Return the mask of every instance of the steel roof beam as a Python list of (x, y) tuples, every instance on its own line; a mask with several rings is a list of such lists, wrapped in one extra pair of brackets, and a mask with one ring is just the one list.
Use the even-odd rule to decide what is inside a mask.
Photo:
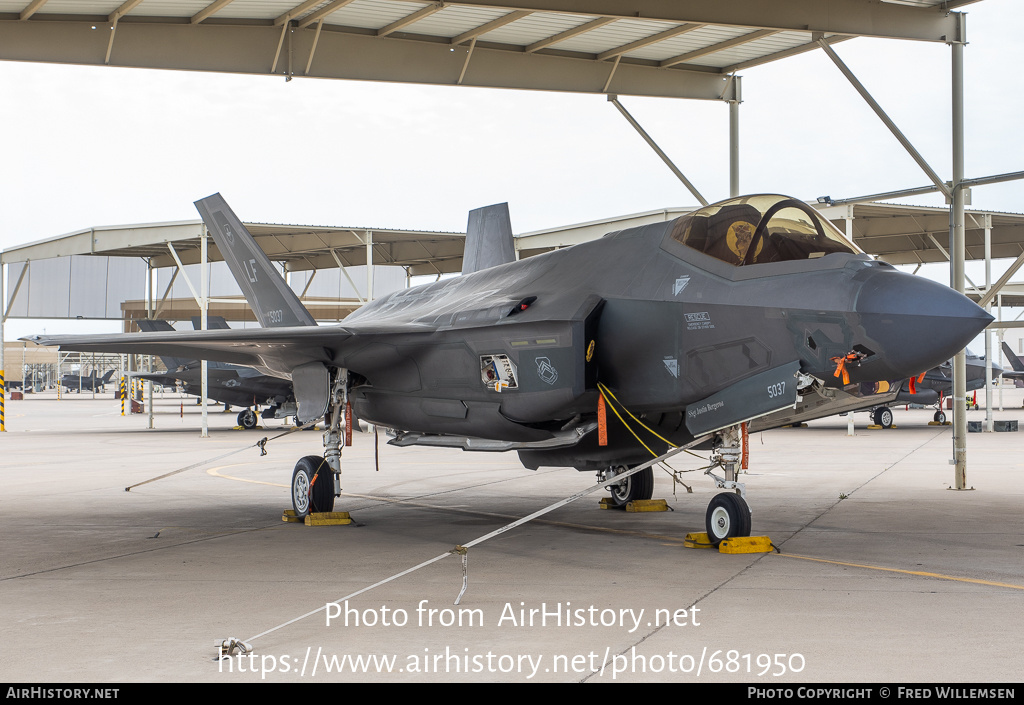
[(659, 65), (664, 68), (687, 62), (760, 39), (778, 33), (773, 30), (758, 30), (753, 32), (689, 52), (661, 61)]
[[(819, 49), (820, 45), (816, 40), (801, 45), (764, 56), (736, 63), (722, 68), (722, 73), (732, 73), (805, 53)], [(832, 45), (855, 38), (851, 36), (835, 35), (823, 39), (830, 45)]]
[(597, 18), (590, 21), (564, 31), (533, 43), (524, 48), (526, 53), (533, 53), (539, 50), (585, 33), (616, 21), (616, 18)]
[(437, 12), (445, 8), (445, 2), (435, 2), (396, 21), (378, 30), (376, 35), (380, 37), (386, 36)]
[(19, 20), (27, 20), (41, 8), (49, 0), (34, 0), (20, 13)]
[(533, 13), (527, 11), (514, 11), (495, 19), (457, 36), (451, 39), (449, 43), (452, 45), (457, 45), (477, 38), (489, 32), (528, 16)]
[(283, 14), (274, 19), (274, 25), (279, 26), (301, 15), (311, 9), (320, 4), (323, 0), (306, 0)]
[(597, 60), (601, 61), (628, 53), (686, 33), (700, 28), (704, 26), (700, 24), (684, 24), (649, 36), (647, 37), (598, 54)]
[(354, 1), (352, 0), (333, 0), (326, 5), (304, 17), (297, 24), (298, 28), (303, 28), (340, 9)]
[(114, 23), (115, 23), (122, 17), (128, 13), (142, 2), (144, 0), (126, 0), (115, 10), (108, 15), (108, 21)]
[(578, 15), (768, 29), (776, 31), (806, 31), (857, 36), (942, 42), (957, 41), (958, 13), (951, 13), (944, 7), (916, 7), (892, 3), (855, 0), (733, 0), (727, 2), (709, 2), (705, 0), (635, 0), (625, 3), (620, 0), (452, 0), (447, 4)]
[(216, 0), (190, 18), (190, 24), (198, 24), (214, 14), (233, 1), (234, 0)]
[[(282, 34), (279, 28), (269, 25), (200, 23), (196, 25), (120, 21), (117, 34), (118, 52), (109, 59), (112, 66), (208, 71), (268, 75)], [(465, 64), (464, 47), (452, 52), (452, 46), (445, 40), (382, 42), (373, 34), (340, 32), (325, 24), (316, 49), (316, 61), (311, 65), (309, 77), (448, 85), (456, 85)], [(608, 78), (608, 63), (545, 52), (531, 54), (478, 44), (461, 84), (466, 86), (589, 93), (602, 93)], [(41, 61), (102, 66), (108, 38), (95, 32), (81, 32), (81, 22), (0, 22), (0, 60)], [(728, 78), (713, 70), (662, 69), (648, 62), (621, 62), (615, 74), (614, 89), (617, 94), (730, 101)], [(289, 34), (295, 57), (307, 57), (312, 49), (315, 31)]]

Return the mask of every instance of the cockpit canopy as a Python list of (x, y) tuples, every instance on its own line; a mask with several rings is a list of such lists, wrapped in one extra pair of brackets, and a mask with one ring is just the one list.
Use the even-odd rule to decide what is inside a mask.
[(802, 201), (781, 195), (765, 194), (734, 198), (707, 206), (677, 219), (671, 233), (673, 239), (689, 247), (734, 266), (819, 258), (832, 253), (862, 254), (860, 250), (813, 208)]

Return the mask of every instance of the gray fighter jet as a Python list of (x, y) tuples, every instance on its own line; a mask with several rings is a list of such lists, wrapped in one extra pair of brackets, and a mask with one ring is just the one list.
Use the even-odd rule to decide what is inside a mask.
[(517, 451), (525, 467), (559, 466), (597, 472), (619, 502), (650, 496), (654, 479), (645, 462), (705, 442), (724, 477), (712, 476), (721, 491), (709, 503), (706, 523), (711, 541), (750, 533), (750, 513), (737, 480), (743, 423), (765, 429), (806, 413), (837, 413), (844, 403), (860, 403), (861, 385), (903, 380), (948, 360), (993, 319), (979, 307), (946, 287), (872, 260), (804, 202), (775, 194), (741, 197), (707, 206), (675, 220), (611, 233), (601, 239), (518, 261), (502, 243), (508, 220), (495, 206), (470, 213), (463, 276), (395, 292), (368, 304), (337, 325), (317, 326), (218, 193), (195, 204), (251, 302), (256, 287), (262, 287), (258, 316), (265, 329), (90, 336), (36, 336), (36, 342), (82, 351), (122, 351), (198, 357), (251, 366), (293, 382), (300, 422), (331, 418), (323, 455), (300, 458), (292, 475), (293, 504), (298, 515), (330, 509), (340, 488), (341, 411), (351, 405), (361, 419), (394, 430), (393, 444), (459, 447), (479, 451)]
[(61, 386), (70, 392), (93, 391), (103, 391), (106, 384), (110, 382), (115, 370), (109, 370), (100, 378), (94, 369), (89, 376), (84, 376), (80, 374), (68, 373), (62, 375)]
[[(885, 428), (891, 428), (895, 422), (891, 404), (916, 404), (926, 406), (935, 406), (934, 421), (945, 424), (947, 417), (942, 408), (942, 400), (952, 394), (952, 360), (948, 360), (914, 379), (912, 385), (910, 379), (891, 386), (888, 398), (882, 396), (884, 384), (875, 386), (875, 393), (879, 394), (876, 405), (863, 407), (871, 412), (873, 422)], [(986, 366), (985, 357), (976, 355), (968, 349), (966, 353), (966, 390), (971, 391), (984, 388), (986, 379)], [(992, 363), (993, 377), (1004, 374), (1002, 367), (996, 363)]]
[(998, 374), (1006, 378), (1014, 380), (1015, 386), (1021, 386), (1024, 381), (1024, 361), (1012, 351), (1012, 348), (1004, 341), (1001, 345), (1004, 354), (1013, 371), (1002, 369)]
[[(265, 375), (250, 367), (214, 362), (208, 364), (208, 380), (207, 397), (219, 403), (243, 407), (237, 417), (238, 426), (248, 429), (256, 428), (258, 421), (258, 406), (264, 405), (263, 418), (282, 418), (296, 414), (296, 408), (290, 382), (285, 379)], [(186, 394), (201, 396), (201, 363), (197, 360), (188, 360), (165, 355), (160, 357), (167, 371), (160, 373), (135, 373), (134, 377), (151, 381), (166, 387), (180, 387)], [(141, 332), (176, 330), (166, 320), (136, 320)], [(221, 317), (210, 317), (208, 324), (211, 329), (229, 329), (227, 322)]]

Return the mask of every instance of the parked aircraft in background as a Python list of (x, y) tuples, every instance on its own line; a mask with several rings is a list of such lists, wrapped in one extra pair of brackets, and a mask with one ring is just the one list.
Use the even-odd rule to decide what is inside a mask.
[(61, 386), (70, 392), (93, 391), (104, 391), (106, 385), (111, 379), (116, 370), (110, 370), (103, 375), (103, 377), (98, 377), (94, 369), (89, 376), (83, 376), (79, 374), (70, 373), (62, 375)]
[(463, 276), (395, 292), (365, 305), (339, 325), (317, 326), (218, 193), (195, 204), (250, 302), (254, 286), (264, 287), (256, 314), (265, 328), (88, 336), (36, 336), (31, 340), (74, 350), (187, 355), (254, 367), (292, 382), (301, 423), (327, 416), (333, 421), (324, 438), (325, 453), (299, 459), (292, 476), (292, 501), (298, 515), (330, 509), (340, 489), (341, 411), (350, 403), (361, 418), (394, 431), (393, 444), (455, 447), (483, 451), (515, 450), (526, 467), (561, 466), (597, 472), (619, 502), (650, 496), (654, 479), (649, 467), (625, 478), (619, 476), (678, 447), (711, 445), (719, 489), (706, 510), (706, 525), (712, 541), (750, 533), (750, 512), (737, 479), (743, 423), (766, 429), (807, 413), (829, 415), (858, 402), (862, 385), (906, 379), (947, 361), (993, 319), (963, 295), (869, 258), (805, 202), (777, 195), (745, 196), (707, 206), (675, 220), (611, 233), (601, 239), (517, 261), (504, 241), (511, 232), (504, 206), (479, 209), (470, 214)]
[(1002, 348), (1003, 352), (1012, 369), (1010, 372), (1004, 369), (1000, 374), (1005, 378), (1014, 380), (1015, 386), (1021, 386), (1024, 381), (1024, 361), (1012, 351), (1011, 347), (1006, 342), (1002, 342)]
[[(287, 379), (265, 375), (250, 367), (217, 362), (208, 362), (207, 398), (226, 405), (244, 407), (237, 416), (238, 425), (248, 429), (256, 428), (258, 421), (258, 406), (266, 405), (262, 418), (282, 418), (295, 415), (296, 407), (290, 383)], [(178, 386), (186, 393), (200, 397), (202, 392), (201, 363), (197, 360), (188, 360), (171, 356), (161, 356), (161, 360), (167, 369), (167, 373), (137, 373), (132, 376), (171, 388)], [(147, 332), (176, 330), (166, 320), (137, 320), (140, 331)], [(210, 317), (208, 323), (209, 329), (230, 330), (224, 318)]]

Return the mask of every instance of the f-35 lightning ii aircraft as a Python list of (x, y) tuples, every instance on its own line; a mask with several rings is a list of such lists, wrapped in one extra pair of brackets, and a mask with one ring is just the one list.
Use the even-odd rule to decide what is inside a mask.
[[(1016, 386), (1021, 386), (1022, 381), (1024, 381), (1024, 361), (1017, 355), (1013, 352), (1011, 347), (1004, 341), (1001, 345), (1004, 354), (1012, 369), (1012, 372), (1001, 368), (999, 374), (1006, 378), (1014, 380)], [(992, 367), (995, 371), (996, 366)]]
[(102, 378), (98, 376), (95, 370), (88, 376), (83, 376), (80, 374), (67, 373), (62, 376), (61, 386), (71, 392), (92, 391), (103, 391), (116, 370), (110, 370), (104, 374)]
[[(208, 365), (208, 377), (207, 398), (228, 405), (243, 407), (237, 417), (238, 426), (248, 429), (256, 428), (259, 419), (255, 406), (267, 405), (262, 414), (263, 418), (282, 418), (296, 414), (296, 408), (290, 382), (282, 378), (265, 375), (250, 367), (211, 361)], [(167, 369), (166, 373), (137, 373), (132, 376), (173, 388), (179, 385), (185, 393), (198, 396), (202, 395), (201, 368), (200, 361), (182, 359), (165, 355), (160, 358)], [(142, 332), (176, 330), (167, 321), (142, 319), (135, 322)], [(230, 329), (224, 318), (210, 317), (208, 324), (211, 329)]]
[[(243, 269), (242, 290), (259, 284), (273, 289), (258, 314), (266, 329), (89, 336), (36, 336), (36, 342), (82, 351), (118, 351), (198, 357), (251, 366), (292, 382), (302, 423), (330, 415), (324, 455), (300, 458), (292, 475), (293, 504), (298, 515), (330, 509), (340, 489), (341, 411), (350, 403), (361, 419), (395, 430), (394, 444), (446, 446), (485, 451), (516, 450), (526, 467), (560, 466), (598, 472), (620, 502), (651, 494), (650, 468), (616, 479), (652, 458), (706, 441), (725, 477), (715, 479), (720, 489), (745, 491), (735, 478), (741, 455), (741, 423), (764, 429), (828, 406), (836, 414), (864, 383), (908, 379), (949, 359), (993, 319), (984, 310), (953, 290), (870, 259), (805, 202), (779, 195), (742, 196), (708, 206), (674, 220), (607, 234), (604, 238), (518, 261), (498, 244), (508, 221), (490, 207), (470, 213), (463, 276), (392, 293), (364, 306), (339, 325), (316, 326), (289, 287), (265, 276), (273, 267), (261, 251), (234, 252), (230, 242), (252, 243), (240, 221), (218, 194), (196, 203), (227, 261)], [(726, 490), (712, 498), (705, 517), (711, 541), (750, 533), (750, 511), (741, 494)]]
[[(878, 404), (867, 408), (872, 412), (872, 422), (885, 428), (893, 427), (894, 416), (889, 404), (918, 404), (926, 406), (935, 405), (934, 422), (946, 423), (946, 414), (941, 408), (942, 398), (952, 395), (952, 359), (941, 364), (916, 377), (912, 388), (910, 378), (890, 387), (893, 393), (888, 399), (878, 395)], [(966, 390), (971, 391), (984, 388), (986, 379), (986, 366), (985, 357), (976, 355), (968, 349), (966, 353)], [(992, 368), (994, 377), (1004, 373), (1002, 367), (994, 362)], [(882, 392), (886, 382), (876, 386), (876, 392)]]

